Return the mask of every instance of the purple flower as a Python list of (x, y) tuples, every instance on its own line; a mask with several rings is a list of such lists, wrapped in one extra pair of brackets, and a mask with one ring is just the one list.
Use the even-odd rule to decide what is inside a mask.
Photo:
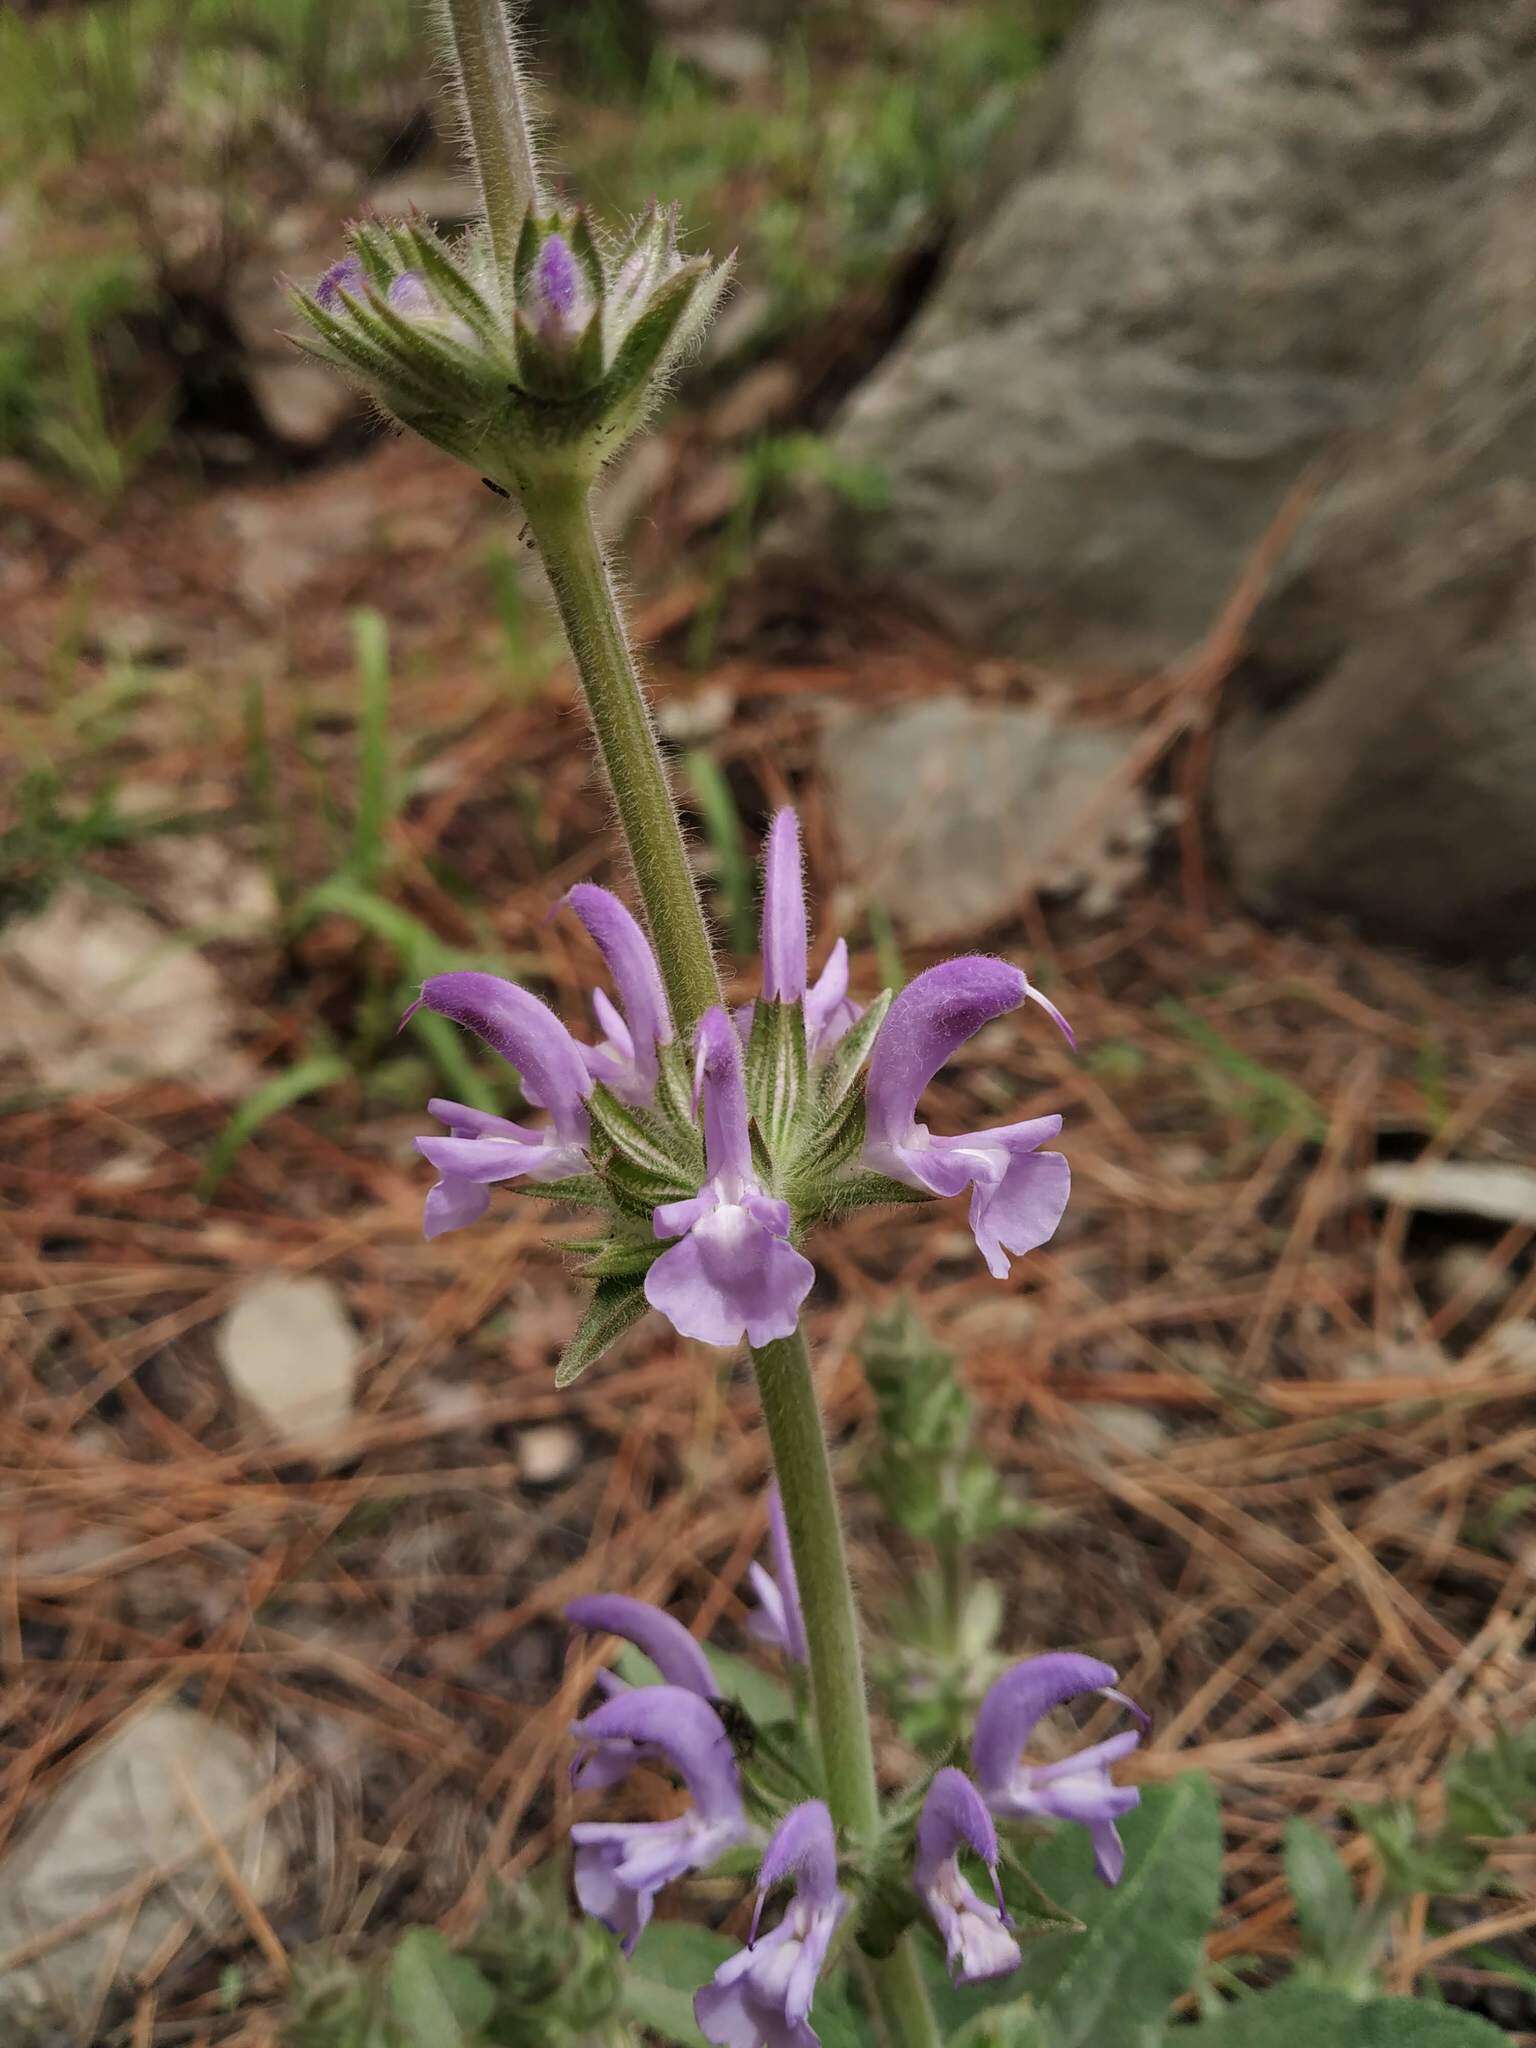
[[(651, 1604), (622, 1595), (590, 1595), (571, 1601), (564, 1610), (566, 1620), (576, 1628), (619, 1635), (633, 1644), (653, 1663), (666, 1684), (685, 1690), (708, 1702), (720, 1692), (706, 1655), (697, 1641), (677, 1619)], [(633, 1759), (620, 1748), (591, 1749), (573, 1765), (572, 1783), (582, 1789), (596, 1790), (619, 1782), (630, 1770)], [(599, 1674), (598, 1683), (614, 1697), (632, 1689), (610, 1671)]]
[[(581, 1906), (617, 1934), (628, 1954), (650, 1920), (654, 1897), (663, 1886), (691, 1870), (707, 1867), (748, 1834), (739, 1776), (729, 1735), (711, 1707), (691, 1690), (667, 1685), (629, 1690), (608, 1701), (573, 1726), (572, 1734), (584, 1749), (628, 1767), (646, 1757), (659, 1757), (681, 1776), (694, 1802), (688, 1811), (673, 1820), (647, 1823), (577, 1823), (570, 1832), (576, 1846), (574, 1884)], [(572, 1770), (579, 1778), (587, 1761), (582, 1757)], [(615, 1782), (606, 1770), (598, 1774), (602, 1782)]]
[(760, 1606), (747, 1625), (754, 1637), (796, 1662), (808, 1665), (809, 1655), (799, 1592), (779, 1487), (776, 1482), (769, 1490), (769, 1541), (772, 1558), (772, 1572), (753, 1562), (748, 1573)]
[(726, 1012), (718, 1006), (707, 1012), (698, 1026), (695, 1097), (702, 1101), (707, 1179), (696, 1196), (657, 1207), (652, 1218), (656, 1237), (680, 1239), (647, 1270), (644, 1296), (684, 1336), (715, 1345), (735, 1345), (745, 1336), (754, 1346), (791, 1335), (796, 1326), (800, 1305), (814, 1282), (814, 1268), (789, 1242), (789, 1204), (766, 1194), (753, 1170), (739, 1040)]
[(838, 938), (816, 984), (807, 986), (808, 928), (798, 817), (793, 809), (785, 806), (772, 820), (764, 855), (764, 885), (761, 936), (763, 995), (768, 1001), (801, 1002), (805, 1021), (807, 1054), (812, 1061), (831, 1049), (863, 1011), (848, 999), (848, 952), (845, 939)]
[(386, 295), (388, 304), (396, 311), (408, 317), (430, 316), (438, 312), (437, 304), (420, 273), (416, 271), (405, 271), (391, 281)]
[[(819, 2038), (808, 2021), (817, 1981), (848, 1899), (836, 1884), (836, 1844), (828, 1808), (819, 1800), (796, 1806), (783, 1820), (768, 1844), (759, 1873), (757, 1901), (748, 1945), (721, 1965), (711, 1983), (695, 1994), (695, 2018), (706, 2039), (722, 2048), (819, 2048)], [(777, 1926), (759, 1939), (757, 1930), (765, 1894), (791, 1873), (797, 1889)]]
[(331, 264), (323, 273), (314, 287), (313, 298), (323, 309), (332, 310), (336, 308), (342, 292), (351, 297), (361, 297), (366, 288), (366, 274), (362, 263), (356, 255), (349, 255)]
[(557, 353), (570, 349), (593, 315), (595, 304), (590, 285), (568, 242), (562, 235), (553, 232), (544, 240), (532, 269), (525, 307), (542, 340)]
[(557, 1017), (541, 1002), (516, 985), (480, 971), (458, 971), (429, 978), (407, 1017), (422, 1005), (470, 1029), (517, 1069), (526, 1099), (550, 1112), (550, 1126), (532, 1129), (441, 1098), (429, 1103), (430, 1113), (449, 1126), (449, 1137), (419, 1137), (416, 1148), (443, 1176), (428, 1194), (423, 1228), (430, 1239), (479, 1219), (488, 1204), (487, 1184), (518, 1178), (547, 1183), (584, 1173), (589, 1129), (585, 1101), (593, 1085), (580, 1049)]
[(605, 1037), (600, 1045), (583, 1052), (589, 1072), (618, 1098), (634, 1107), (645, 1107), (653, 1100), (658, 1076), (658, 1050), (672, 1041), (674, 1031), (658, 966), (648, 939), (626, 906), (608, 890), (584, 882), (572, 888), (565, 899), (597, 945), (620, 993), (622, 1016), (601, 990), (594, 993), (593, 1005)]
[(950, 1197), (971, 1186), (970, 1227), (993, 1276), (1007, 1278), (1010, 1254), (1022, 1255), (1049, 1240), (1058, 1225), (1068, 1197), (1071, 1175), (1065, 1158), (1037, 1149), (1061, 1130), (1061, 1117), (1050, 1116), (960, 1136), (937, 1136), (916, 1119), (917, 1104), (926, 1086), (953, 1053), (985, 1024), (1029, 999), (1041, 1005), (1071, 1040), (1065, 1020), (1018, 969), (994, 958), (971, 956), (945, 962), (919, 975), (897, 996), (876, 1037), (868, 1075), (865, 1162), (887, 1176)]
[[(997, 1876), (998, 1846), (995, 1827), (982, 1797), (962, 1771), (948, 1766), (937, 1773), (927, 1794), (917, 1828), (914, 1883), (944, 1939), (951, 1977), (957, 1985), (978, 1982), (1012, 1973), (1022, 1962), (1020, 1946), (1012, 1934)], [(996, 1905), (981, 1899), (959, 1869), (958, 1851), (967, 1846), (988, 1866), (996, 1896)]]
[(1148, 1716), (1114, 1687), (1117, 1674), (1110, 1665), (1077, 1653), (1056, 1653), (1025, 1660), (1004, 1673), (988, 1691), (978, 1712), (972, 1743), (973, 1766), (988, 1808), (999, 1818), (1049, 1818), (1082, 1823), (1091, 1834), (1096, 1872), (1107, 1885), (1118, 1883), (1124, 1864), (1124, 1850), (1114, 1823), (1139, 1804), (1139, 1791), (1112, 1783), (1108, 1767), (1135, 1749), (1142, 1735), (1131, 1729), (1054, 1763), (1030, 1766), (1020, 1754), (1042, 1716), (1054, 1707), (1087, 1693), (1097, 1693), (1123, 1704), (1146, 1725)]

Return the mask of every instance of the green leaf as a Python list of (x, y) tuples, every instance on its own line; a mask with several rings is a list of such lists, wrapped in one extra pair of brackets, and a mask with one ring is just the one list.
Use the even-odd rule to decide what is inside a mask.
[[(767, 1727), (793, 1719), (793, 1702), (786, 1686), (745, 1659), (707, 1644), (703, 1645), (722, 1698), (737, 1701), (758, 1727)], [(632, 1645), (626, 1645), (617, 1655), (613, 1668), (631, 1686), (652, 1686), (663, 1682), (651, 1661)]]
[(556, 1386), (561, 1389), (573, 1383), (637, 1322), (647, 1309), (643, 1282), (630, 1277), (600, 1280), (583, 1320), (564, 1350), (556, 1370)]
[(391, 2009), (416, 2048), (469, 2048), (490, 2018), (496, 2002), (493, 1987), (473, 1964), (454, 1954), (441, 1934), (430, 1928), (411, 1928), (399, 1941), (390, 1964), (389, 1997)]
[(836, 1107), (847, 1095), (872, 1049), (874, 1041), (893, 1000), (893, 990), (884, 989), (838, 1043), (827, 1065), (823, 1082), (823, 1097), (828, 1109)]
[(629, 2017), (689, 2048), (708, 2048), (693, 2018), (693, 1994), (712, 1978), (717, 1968), (739, 1945), (729, 1938), (686, 1922), (666, 1921), (648, 1927), (636, 1948), (624, 1981), (625, 2008)]
[(1285, 1870), (1301, 1929), (1313, 1953), (1327, 1957), (1354, 1926), (1357, 1909), (1355, 1889), (1347, 1869), (1329, 1838), (1318, 1826), (1298, 1815), (1287, 1822), (1284, 1841)]
[(211, 1197), (241, 1149), (267, 1120), (300, 1100), (346, 1080), (352, 1072), (346, 1060), (338, 1054), (317, 1054), (274, 1076), (253, 1090), (232, 1114), (210, 1151), (197, 1188), (204, 1200)]
[(1093, 1876), (1090, 1840), (1082, 1828), (1068, 1827), (1028, 1854), (1029, 1874), (1057, 1906), (1083, 1922), (1082, 1934), (1047, 1934), (1025, 1946), (1022, 1969), (994, 1985), (956, 1991), (947, 1984), (936, 1949), (932, 1953), (935, 2003), (946, 2026), (954, 2029), (978, 2013), (1028, 1994), (1034, 1998), (1049, 2048), (1155, 2048), (1163, 2041), (1168, 2007), (1193, 1982), (1218, 1901), (1221, 1839), (1219, 1810), (1211, 1784), (1200, 1774), (1188, 1774), (1169, 1784), (1144, 1788), (1141, 1806), (1119, 1823), (1128, 1855), (1121, 1885), (1107, 1890)]
[(1217, 2019), (1194, 2028), (1172, 2027), (1161, 2036), (1163, 2048), (1400, 2048), (1492, 2048), (1507, 2037), (1488, 2022), (1452, 2008), (1405, 1999), (1381, 1999), (1360, 2003), (1339, 1992), (1319, 1990), (1292, 1983), (1275, 1991), (1237, 2001)]

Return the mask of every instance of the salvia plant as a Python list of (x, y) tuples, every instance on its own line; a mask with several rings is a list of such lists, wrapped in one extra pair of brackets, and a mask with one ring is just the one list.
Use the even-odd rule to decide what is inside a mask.
[[(502, 0), (437, 0), (449, 67), (484, 204), (479, 226), (451, 242), (419, 222), (362, 221), (313, 289), (294, 293), (307, 349), (358, 381), (383, 414), (458, 459), (514, 504), (542, 556), (610, 784), (638, 903), (583, 882), (564, 898), (603, 962), (587, 1040), (520, 985), (471, 967), (429, 976), (415, 1007), (472, 1033), (516, 1072), (527, 1121), (441, 1098), (417, 1147), (436, 1174), (424, 1204), (429, 1237), (476, 1225), (501, 1185), (589, 1212), (595, 1227), (577, 1255), (589, 1305), (557, 1371), (563, 1385), (591, 1366), (649, 1307), (700, 1345), (749, 1348), (775, 1467), (768, 1564), (754, 1567), (755, 1634), (782, 1659), (781, 1706), (755, 1711), (679, 1619), (616, 1591), (571, 1602), (572, 1629), (627, 1645), (597, 1704), (573, 1725), (573, 1782), (591, 1804), (571, 1831), (577, 1926), (548, 1891), (510, 1904), (474, 1954), (454, 1955), (436, 1936), (407, 1937), (385, 1982), (320, 1968), (295, 2027), (309, 2041), (632, 2040), (625, 2013), (657, 2035), (736, 2048), (816, 2048), (824, 2036), (925, 2048), (945, 2038), (1077, 2045), (1156, 2040), (1169, 2000), (1186, 1987), (1215, 1901), (1218, 1837), (1210, 1795), (1188, 1779), (1162, 1798), (1124, 1918), (1144, 1931), (1142, 1962), (1094, 1956), (1030, 1976), (1024, 1951), (1048, 1948), (1087, 1911), (1076, 1879), (1116, 1888), (1128, 1870), (1122, 1828), (1141, 1796), (1116, 1776), (1147, 1721), (1100, 1657), (1061, 1648), (1011, 1661), (996, 1649), (1001, 1603), (966, 1582), (972, 1548), (1024, 1514), (973, 1447), (970, 1410), (946, 1357), (901, 1319), (876, 1327), (864, 1352), (885, 1425), (872, 1485), (934, 1563), (891, 1679), (898, 1725), (926, 1759), (890, 1798), (877, 1777), (861, 1633), (801, 1315), (816, 1283), (815, 1234), (858, 1207), (960, 1201), (979, 1256), (998, 1281), (1057, 1230), (1070, 1190), (1055, 1114), (964, 1133), (933, 1130), (922, 1113), (928, 1083), (979, 1030), (1032, 1004), (1072, 1042), (1065, 1018), (1011, 961), (974, 955), (933, 966), (896, 992), (856, 995), (841, 937), (813, 975), (798, 821), (781, 809), (765, 835), (759, 992), (728, 1007), (669, 785), (590, 508), (593, 480), (636, 430), (723, 293), (730, 265), (684, 252), (675, 215), (656, 206), (617, 238), (546, 188), (535, 157), (514, 31)], [(705, 1932), (651, 1921), (662, 1892), (745, 1870), (756, 1878), (744, 1941), (687, 1946), (661, 2005), (613, 1974), (649, 1937)], [(1018, 1840), (1055, 1827), (1082, 1847), (1059, 1910), (1019, 1870)], [(686, 1797), (672, 1819), (603, 1818), (601, 1803), (643, 1766), (669, 1771)], [(1072, 1700), (1105, 1705), (1110, 1733), (1073, 1750), (1040, 1740), (1047, 1715)], [(1116, 2026), (1128, 1998), (1138, 2030)]]

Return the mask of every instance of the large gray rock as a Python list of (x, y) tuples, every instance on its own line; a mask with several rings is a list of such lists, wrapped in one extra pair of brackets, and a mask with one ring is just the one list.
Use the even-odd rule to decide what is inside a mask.
[(1494, 150), (1524, 118), (1529, 82), (1516, 61), (1531, 24), (1530, 0), (1420, 0), (1411, 9), (1365, 0), (1101, 0), (1046, 86), (996, 179), (993, 200), (909, 336), (851, 402), (834, 436), (840, 454), (880, 466), (891, 486), (883, 512), (827, 504), (801, 531), (820, 542), (829, 523), (844, 553), (872, 577), (896, 579), (968, 635), (1024, 653), (1161, 660), (1200, 636), (1302, 465), (1340, 430), (1377, 419), (1409, 357), (1418, 308), (1458, 261)]
[(1464, 255), (1425, 312), (1423, 363), (1385, 423), (1358, 438), (1343, 474), (1321, 497), (1251, 628), (1249, 652), (1228, 684), (1228, 711), (1213, 784), (1217, 815), (1238, 887), (1258, 909), (1274, 912), (1339, 911), (1380, 935), (1489, 955), (1536, 954), (1536, 239), (1536, 138), (1517, 142), (1486, 170), (1483, 203), (1467, 218)]
[(983, 215), (906, 341), (852, 401), (835, 434), (839, 454), (883, 469), (891, 487), (883, 512), (820, 501), (793, 514), (777, 544), (804, 562), (833, 550), (869, 580), (897, 585), (970, 639), (1050, 660), (1163, 662), (1200, 639), (1307, 463), (1325, 450), (1347, 470), (1321, 497), (1255, 628), (1252, 659), (1230, 682), (1215, 798), (1240, 888), (1260, 908), (1338, 908), (1391, 935), (1505, 947), (1536, 894), (1536, 641), (1533, 354), (1536, 325), (1536, 183), (1529, 111), (1536, 85), (1536, 0), (1101, 0), (1034, 107)]

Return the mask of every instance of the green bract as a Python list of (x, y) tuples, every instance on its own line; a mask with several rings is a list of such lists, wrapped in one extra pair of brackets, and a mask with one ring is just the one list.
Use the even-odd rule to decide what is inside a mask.
[(582, 211), (528, 212), (522, 222), (510, 275), (499, 267), (485, 223), (452, 243), (420, 221), (358, 221), (347, 232), (350, 255), (332, 267), (311, 291), (294, 290), (293, 302), (306, 324), (297, 345), (354, 379), (387, 415), (472, 467), (501, 489), (521, 495), (548, 483), (588, 483), (639, 427), (682, 353), (706, 325), (729, 279), (730, 263), (679, 253), (675, 210), (652, 206), (623, 238), (605, 244)]

